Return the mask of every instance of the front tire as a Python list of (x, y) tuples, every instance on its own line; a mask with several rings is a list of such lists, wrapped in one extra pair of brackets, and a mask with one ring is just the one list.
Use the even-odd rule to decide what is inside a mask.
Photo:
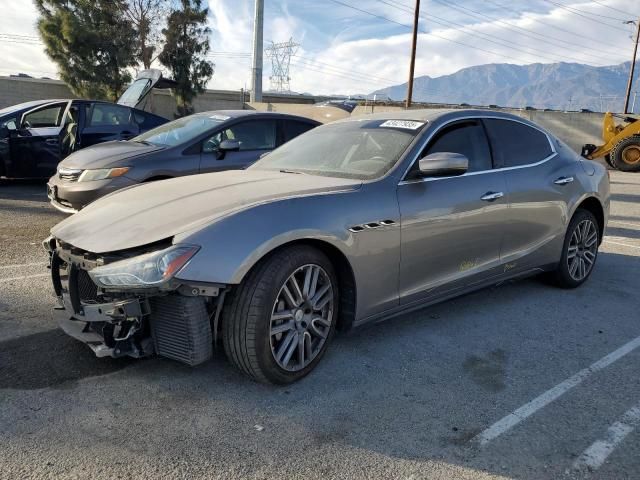
[(339, 300), (338, 283), (333, 266), (328, 258), (320, 251), (310, 246), (300, 245), (283, 249), (269, 256), (252, 269), (242, 283), (228, 297), (222, 313), (222, 334), (225, 352), (232, 363), (254, 380), (266, 383), (285, 384), (297, 381), (313, 370), (324, 354), (334, 333), (337, 320)]
[(563, 288), (575, 288), (581, 285), (588, 279), (592, 272), (596, 262), (600, 240), (600, 233), (597, 220), (589, 210), (578, 209), (569, 223), (563, 246), (562, 256), (554, 275), (556, 284)]
[(620, 141), (614, 146), (611, 152), (611, 163), (613, 167), (621, 171), (630, 172), (636, 172), (640, 171), (640, 135), (633, 135)]

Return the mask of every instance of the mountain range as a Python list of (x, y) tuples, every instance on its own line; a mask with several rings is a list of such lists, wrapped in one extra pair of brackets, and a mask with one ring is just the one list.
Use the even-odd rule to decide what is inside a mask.
[[(532, 64), (526, 65), (502, 64), (488, 64), (465, 68), (455, 73), (438, 77), (423, 76), (414, 78), (413, 101), (420, 102), (453, 104), (488, 105), (522, 108), (529, 106), (540, 109), (574, 110), (585, 109), (596, 111), (622, 111), (631, 61), (617, 65), (598, 67), (575, 63)], [(401, 101), (406, 98), (407, 83), (376, 90), (370, 95), (386, 96), (393, 100)], [(640, 110), (640, 97), (635, 110)], [(640, 88), (640, 81), (636, 81), (634, 85)]]

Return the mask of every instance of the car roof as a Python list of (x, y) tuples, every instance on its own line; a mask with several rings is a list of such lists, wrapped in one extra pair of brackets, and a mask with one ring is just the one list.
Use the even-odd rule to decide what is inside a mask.
[(212, 110), (214, 111), (199, 112), (192, 114), (195, 116), (203, 116), (220, 115), (229, 117), (229, 119), (234, 119), (249, 116), (259, 115), (261, 116), (277, 118), (292, 118), (299, 119), (315, 123), (320, 123), (308, 117), (301, 116), (287, 113), (275, 112), (269, 112), (257, 110)]
[(533, 124), (524, 118), (508, 113), (491, 110), (469, 109), (410, 109), (412, 110), (392, 111), (382, 112), (349, 117), (333, 123), (366, 120), (409, 120), (427, 122), (432, 122), (442, 117), (448, 117), (452, 119), (468, 117), (493, 117), (517, 120), (524, 123)]
[(70, 99), (43, 99), (31, 101), (9, 106), (4, 108), (0, 110), (0, 115), (2, 115), (20, 111), (23, 110), (33, 108), (50, 103), (59, 102), (66, 102)]

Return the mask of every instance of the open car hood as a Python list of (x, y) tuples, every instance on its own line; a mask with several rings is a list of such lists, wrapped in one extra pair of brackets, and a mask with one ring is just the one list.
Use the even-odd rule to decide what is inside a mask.
[(134, 186), (106, 196), (92, 203), (79, 212), (53, 227), (51, 233), (57, 238), (78, 248), (95, 253), (113, 252), (150, 244), (211, 223), (219, 219), (254, 205), (302, 195), (319, 194), (356, 189), (362, 184), (359, 180), (346, 179), (249, 169), (188, 176)]
[(162, 89), (175, 87), (178, 84), (173, 80), (164, 78), (161, 71), (157, 69), (142, 70), (133, 82), (125, 91), (117, 101), (118, 104), (134, 108), (142, 109), (142, 105), (145, 100), (154, 87)]

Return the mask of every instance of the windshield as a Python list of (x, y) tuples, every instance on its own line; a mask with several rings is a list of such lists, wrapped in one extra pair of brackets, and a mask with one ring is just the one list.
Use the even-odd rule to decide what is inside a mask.
[(132, 141), (141, 142), (146, 142), (159, 145), (174, 146), (188, 142), (214, 128), (226, 120), (228, 117), (198, 114), (185, 117), (167, 123), (146, 132), (132, 139)]
[(360, 179), (364, 180), (378, 178), (392, 168), (425, 123), (401, 120), (363, 120), (328, 124), (314, 129), (290, 141), (261, 159), (250, 168), (270, 170), (284, 170), (326, 176)]

